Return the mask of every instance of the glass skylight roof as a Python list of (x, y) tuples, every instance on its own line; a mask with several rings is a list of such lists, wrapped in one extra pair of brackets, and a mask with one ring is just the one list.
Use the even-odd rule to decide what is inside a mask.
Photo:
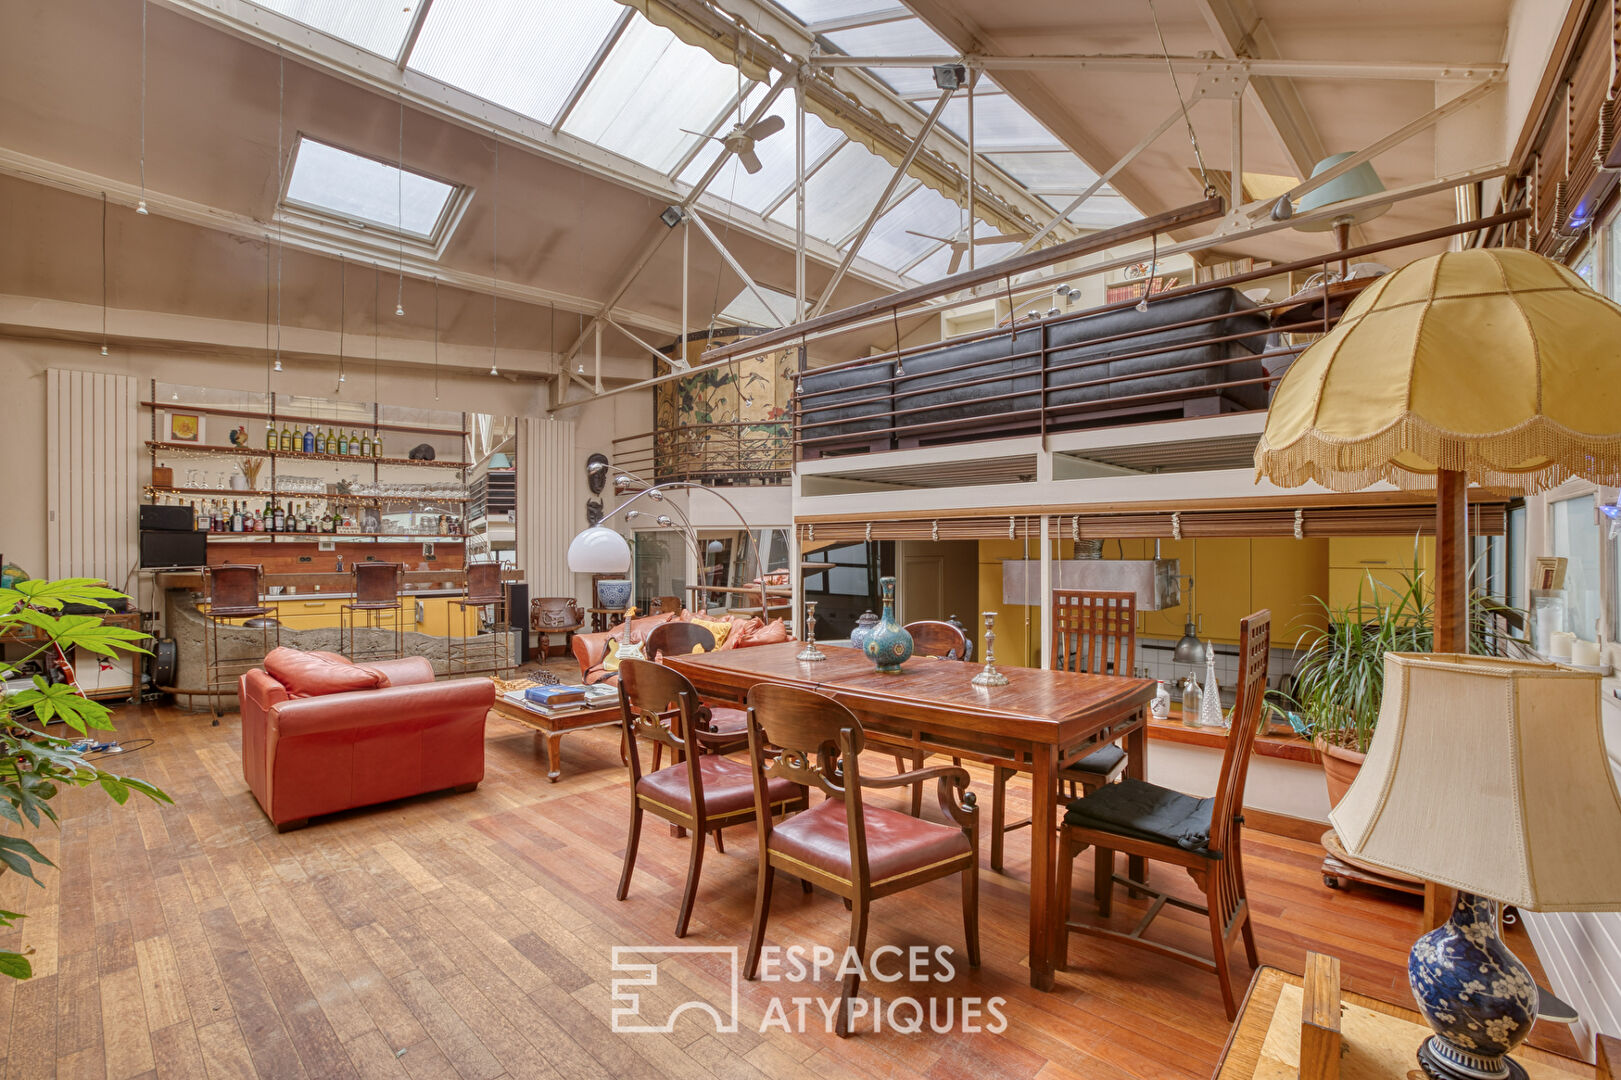
[(392, 58), (399, 53), (418, 10), (423, 0), (259, 0), (261, 6), (369, 51)]
[(681, 130), (708, 132), (737, 97), (738, 78), (736, 69), (713, 58), (706, 50), (680, 42), (670, 31), (657, 27), (638, 14), (633, 18), (562, 125), (561, 129), (663, 172), (671, 171), (700, 137)]
[(433, 0), (410, 58), (410, 68), (545, 124), (552, 124), (592, 65), (612, 29), (629, 11), (615, 0)]
[(422, 240), (434, 239), (457, 188), (453, 185), (406, 170), (301, 136), (296, 145), (285, 199), (286, 203), (366, 226), (376, 226)]
[[(763, 165), (759, 173), (749, 174), (733, 156), (706, 189), (708, 193), (760, 214), (769, 209), (795, 183), (794, 109), (792, 92), (784, 92), (774, 102), (769, 114), (783, 119), (786, 125), (782, 130), (756, 143), (755, 152)], [(841, 133), (829, 127), (813, 114), (806, 112), (805, 119), (807, 165), (812, 166), (845, 138)], [(697, 182), (722, 149), (719, 141), (706, 140), (704, 146), (680, 174), (679, 179), (689, 185)], [(759, 94), (753, 94), (742, 110), (746, 118), (751, 113)], [(733, 116), (727, 116), (720, 125), (722, 131), (729, 129)]]
[(962, 226), (963, 214), (957, 205), (927, 186), (917, 184), (915, 189), (879, 220), (860, 248), (859, 255), (885, 266), (895, 267), (905, 266), (958, 233)]
[[(806, 233), (832, 243), (837, 243), (858, 226), (872, 210), (893, 172), (893, 168), (860, 145), (848, 142), (806, 182)], [(771, 215), (773, 219), (791, 225), (794, 220), (794, 208), (791, 202), (784, 202)]]

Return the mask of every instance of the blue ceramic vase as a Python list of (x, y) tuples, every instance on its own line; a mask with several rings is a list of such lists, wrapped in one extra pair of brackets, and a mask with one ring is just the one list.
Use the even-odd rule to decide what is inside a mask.
[(1420, 1011), (1437, 1034), (1422, 1045), (1419, 1061), (1430, 1076), (1489, 1078), (1523, 1077), (1525, 1072), (1505, 1056), (1528, 1036), (1537, 1014), (1539, 992), (1529, 970), (1500, 940), (1496, 926), (1496, 901), (1460, 891), (1449, 922), (1419, 938), (1409, 956), (1409, 981)]
[(858, 618), (856, 626), (850, 634), (850, 643), (853, 648), (864, 652), (866, 643), (878, 621), (878, 616), (868, 609)]
[(896, 620), (894, 613), (894, 598), (896, 581), (895, 577), (882, 577), (879, 582), (883, 604), (881, 618), (864, 643), (863, 651), (877, 666), (877, 670), (882, 673), (900, 673), (902, 664), (913, 654), (914, 643), (911, 635)]
[(630, 604), (633, 583), (628, 579), (612, 579), (604, 578), (596, 583), (598, 606), (605, 609), (622, 610)]

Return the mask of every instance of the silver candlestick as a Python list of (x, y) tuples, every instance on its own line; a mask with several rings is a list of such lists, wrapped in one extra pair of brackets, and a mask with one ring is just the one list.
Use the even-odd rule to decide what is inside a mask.
[(826, 659), (826, 655), (818, 649), (815, 642), (815, 610), (817, 601), (805, 601), (807, 637), (805, 647), (796, 655), (796, 660), (805, 662), (822, 661)]
[(995, 669), (993, 647), (995, 638), (994, 623), (996, 615), (995, 611), (985, 611), (983, 615), (985, 627), (985, 667), (970, 680), (974, 686), (1000, 686), (1009, 684), (1009, 678)]

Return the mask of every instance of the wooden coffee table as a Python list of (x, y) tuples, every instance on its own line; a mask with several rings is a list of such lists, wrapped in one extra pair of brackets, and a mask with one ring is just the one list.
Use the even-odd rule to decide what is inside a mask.
[[(546, 716), (507, 701), (498, 693), (491, 709), (494, 713), (545, 736), (549, 769), (547, 776), (549, 781), (555, 783), (560, 776), (561, 756), (561, 739), (564, 734), (590, 729), (617, 726), (622, 722), (618, 702), (606, 707), (586, 709), (555, 716)], [(623, 760), (623, 746), (620, 753)]]

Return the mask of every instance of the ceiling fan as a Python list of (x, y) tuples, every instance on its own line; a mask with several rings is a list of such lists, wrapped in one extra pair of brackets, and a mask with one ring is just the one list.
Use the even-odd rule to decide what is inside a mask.
[(687, 133), (719, 142), (740, 160), (747, 173), (756, 174), (764, 167), (753, 149), (757, 142), (785, 128), (785, 119), (775, 115), (763, 118), (752, 125), (745, 126), (739, 121), (722, 137), (682, 128)]
[(966, 229), (960, 229), (950, 237), (941, 237), (928, 233), (907, 229), (908, 234), (932, 240), (948, 245), (951, 250), (951, 257), (947, 271), (948, 275), (956, 273), (960, 266), (963, 257), (971, 243), (976, 246), (985, 245), (1003, 245), (1019, 242), (1023, 237), (1003, 234), (975, 237), (971, 241), (966, 234)]

